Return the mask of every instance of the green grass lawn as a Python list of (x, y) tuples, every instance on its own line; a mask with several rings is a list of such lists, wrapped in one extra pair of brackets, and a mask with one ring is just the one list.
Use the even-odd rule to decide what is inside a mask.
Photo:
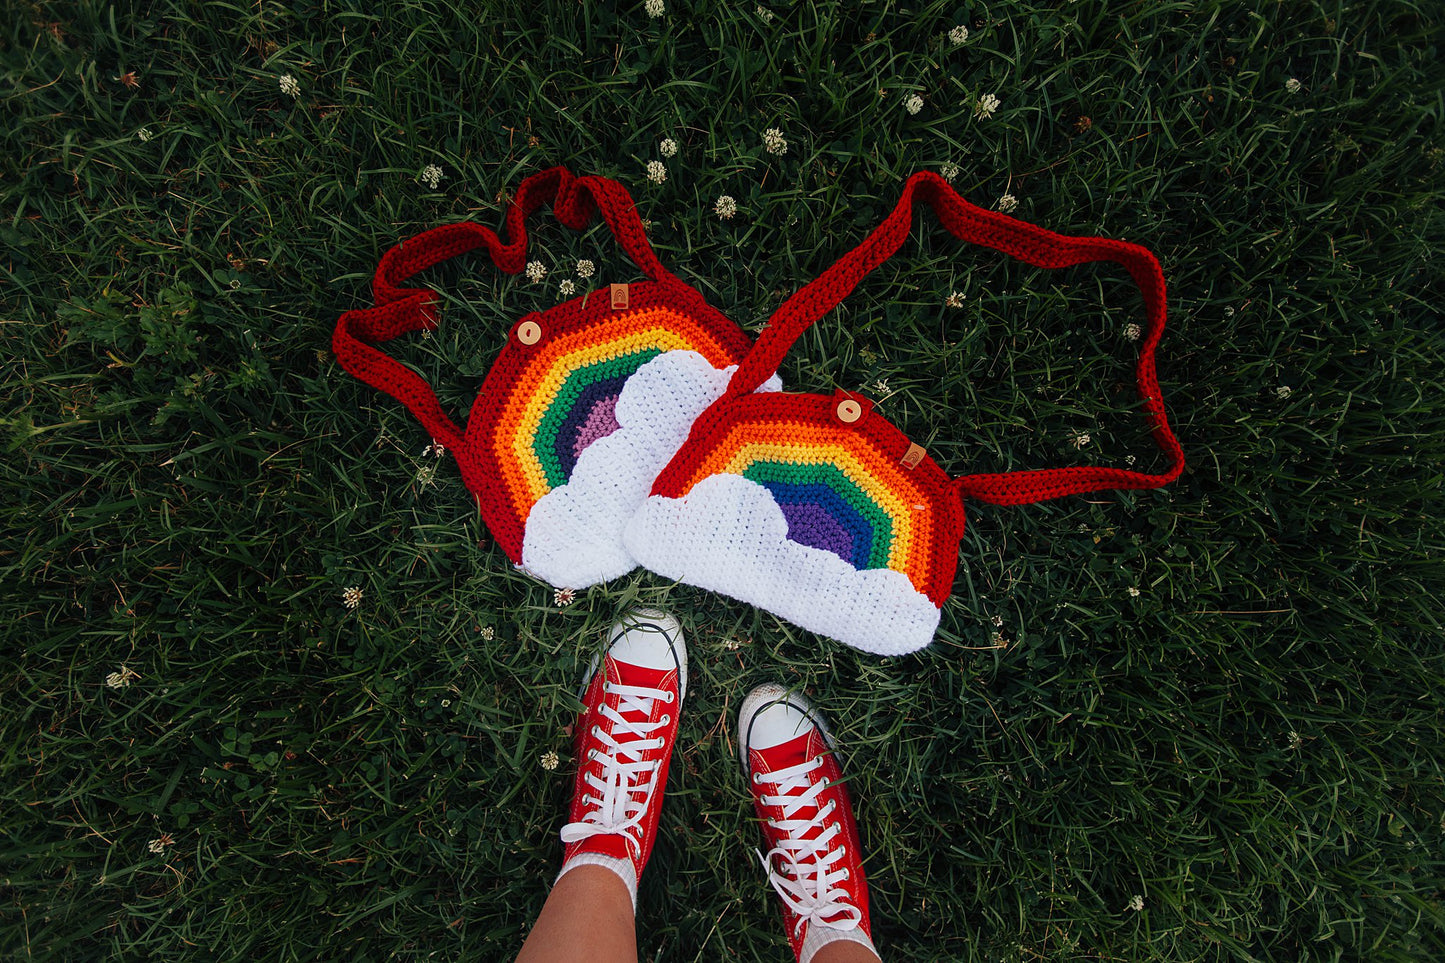
[[(7, 0), (0, 20), (0, 957), (18, 960), (500, 960), (518, 949), (559, 865), (578, 680), (616, 613), (639, 600), (672, 609), (688, 628), (693, 673), (656, 853), (640, 888), (639, 946), (646, 961), (789, 959), (731, 742), (740, 697), (768, 679), (807, 689), (844, 745), (865, 846), (876, 939), (886, 960), (1436, 960), (1445, 958), (1445, 656), (1439, 598), (1445, 585), (1445, 339), (1439, 317), (1445, 183), (1445, 16), (1436, 3), (934, 3), (669, 0), (660, 19), (629, 3), (59, 3)], [(556, 164), (620, 179), (634, 195), (663, 262), (749, 331), (879, 222), (911, 172), (953, 166), (962, 195), (1064, 233), (1121, 237), (1157, 252), (1171, 289), (1159, 376), (1190, 469), (1170, 488), (1004, 509), (972, 504), (954, 592), (934, 645), (908, 658), (868, 657), (724, 598), (637, 571), (560, 606), (491, 542), (456, 471), (400, 405), (346, 375), (329, 350), (339, 313), (368, 303), (376, 259), (399, 239), (448, 221), (501, 225), (501, 198), (530, 173)], [(1079, 464), (1159, 466), (1131, 388), (1140, 299), (1123, 271), (1100, 265), (1045, 272), (963, 244), (921, 214), (906, 247), (800, 341), (782, 370), (792, 390), (860, 390), (953, 473)], [(570, 233), (543, 211), (531, 234), (547, 280), (503, 276), (478, 256), (426, 274), (448, 302), (440, 330), (391, 344), (459, 420), (518, 315), (556, 303), (577, 258), (595, 259), (602, 282), (638, 276), (603, 228)], [(766, 129), (782, 131), (787, 153), (764, 150)]]

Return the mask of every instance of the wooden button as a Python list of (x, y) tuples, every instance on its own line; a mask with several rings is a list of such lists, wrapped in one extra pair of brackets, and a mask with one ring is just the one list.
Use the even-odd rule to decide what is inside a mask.
[(837, 405), (836, 412), (837, 416), (843, 423), (852, 423), (858, 421), (862, 415), (862, 406), (857, 402), (851, 399), (842, 401)]
[(534, 321), (526, 321), (519, 325), (516, 331), (516, 335), (519, 342), (525, 345), (534, 345), (541, 339), (542, 333), (540, 325)]

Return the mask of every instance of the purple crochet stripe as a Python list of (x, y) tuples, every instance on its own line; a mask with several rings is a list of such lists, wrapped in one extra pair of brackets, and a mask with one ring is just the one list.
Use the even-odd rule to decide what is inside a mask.
[(856, 567), (858, 562), (853, 558), (854, 539), (852, 534), (822, 506), (814, 503), (780, 503), (780, 507), (788, 523), (788, 538), (797, 543), (832, 552)]
[(597, 400), (588, 414), (586, 420), (579, 430), (573, 448), (573, 457), (580, 457), (581, 453), (592, 443), (617, 431), (620, 427), (615, 411), (619, 395), (614, 394)]

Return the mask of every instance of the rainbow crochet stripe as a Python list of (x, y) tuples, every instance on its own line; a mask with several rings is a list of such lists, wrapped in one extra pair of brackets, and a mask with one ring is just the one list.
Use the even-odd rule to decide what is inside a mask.
[[(625, 542), (637, 560), (658, 573), (750, 601), (808, 628), (867, 649), (879, 639), (884, 644), (917, 647), (931, 638), (954, 577), (963, 518), (958, 500), (946, 496), (948, 477), (928, 458), (907, 468), (908, 438), (874, 413), (868, 400), (840, 393), (837, 397), (758, 394), (706, 412), (694, 428), (695, 448), (688, 446), (660, 475), (649, 498), (626, 529)], [(841, 399), (857, 406), (857, 423), (843, 423), (836, 414)]]
[(929, 570), (930, 547), (939, 541), (929, 512), (920, 509), (931, 500), (895, 458), (887, 458), (869, 437), (831, 425), (783, 424), (771, 419), (764, 422), (743, 422), (729, 430), (721, 442), (681, 488), (684, 494), (708, 475), (726, 473), (746, 478), (770, 492), (786, 520), (788, 540), (836, 555), (856, 570), (889, 569), (905, 574), (919, 593), (946, 595), (952, 572), (943, 581)]
[[(727, 380), (723, 370), (736, 363), (738, 351), (689, 313), (661, 300), (653, 287), (645, 282), (631, 285), (631, 310), (612, 312), (602, 291), (558, 307), (571, 315), (566, 330), (546, 331), (534, 346), (519, 346), (515, 365), (498, 364), (484, 384), (473, 418), (478, 438), (487, 441), (486, 450), (478, 452), (480, 469), (500, 482), (500, 498), (481, 505), (487, 523), (504, 547), (527, 568), (534, 568), (522, 529), (543, 499), (574, 484), (590, 486), (605, 484), (630, 468), (609, 457), (584, 459), (584, 452), (623, 429), (618, 407), (626, 391), (634, 404), (622, 406), (624, 412), (639, 406), (656, 407), (654, 398), (633, 397), (666, 389), (646, 377), (632, 385), (638, 372), (650, 365), (649, 373), (666, 372), (681, 361), (667, 355), (691, 351), (716, 372), (700, 400), (675, 406), (676, 423), (663, 439), (628, 439), (643, 444), (655, 441), (676, 450), (696, 414), (722, 392)], [(624, 415), (629, 431), (642, 431)]]

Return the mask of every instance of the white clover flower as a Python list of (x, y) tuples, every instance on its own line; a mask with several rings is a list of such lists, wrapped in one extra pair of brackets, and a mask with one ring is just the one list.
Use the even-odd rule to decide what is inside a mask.
[(924, 103), (923, 99), (918, 93), (913, 93), (908, 96), (904, 103), (905, 110), (911, 115), (917, 115), (921, 110)]
[(434, 190), (438, 187), (439, 183), (443, 176), (443, 171), (441, 167), (435, 164), (428, 164), (423, 170), (419, 180), (425, 183)]
[(491, 641), (495, 639), (496, 631), (494, 627), (490, 626), (486, 626), (479, 629), (479, 634), (483, 641)]
[(347, 609), (353, 610), (359, 607), (363, 598), (363, 591), (360, 587), (352, 586), (344, 589), (341, 596), (342, 602)]
[(1131, 911), (1138, 912), (1143, 910), (1144, 906), (1144, 900), (1142, 895), (1135, 895), (1130, 900), (1126, 908)]
[(887, 395), (889, 392), (889, 387), (885, 379), (880, 379), (874, 383), (873, 387), (876, 392), (881, 395)]
[(570, 279), (565, 279), (559, 283), (559, 291), (562, 296), (571, 296), (575, 291), (575, 287), (574, 282)]
[(543, 280), (548, 272), (548, 269), (539, 261), (534, 260), (527, 264), (525, 270), (526, 277), (533, 283), (537, 283)]
[(136, 136), (141, 142), (149, 142), (152, 138), (152, 133), (148, 128), (142, 127), (137, 131)]
[(979, 119), (987, 119), (991, 117), (997, 109), (1001, 106), (1001, 102), (998, 97), (991, 93), (986, 94), (979, 98), (975, 106), (975, 117)]
[(1018, 205), (1017, 198), (1010, 193), (1006, 193), (999, 198), (997, 205), (1000, 212), (1007, 213), (1016, 209)]
[(1291, 77), (1285, 81), (1285, 88), (1288, 93), (1294, 94), (1299, 92), (1302, 88), (1302, 83), (1296, 78)]
[(765, 23), (770, 24), (774, 20), (774, 16), (773, 12), (765, 8), (759, 4), (756, 9), (756, 15)]
[(954, 291), (949, 294), (945, 300), (945, 307), (956, 309), (964, 307), (964, 297), (960, 292)]
[(647, 178), (654, 183), (661, 184), (666, 178), (667, 173), (665, 165), (661, 161), (652, 160), (647, 165)]
[(1136, 597), (1136, 598), (1140, 596), (1140, 589), (1136, 586), (1128, 586), (1127, 592), (1130, 597)]
[(1142, 334), (1142, 329), (1139, 324), (1130, 322), (1124, 329), (1124, 335), (1128, 341), (1138, 341)]
[(445, 447), (434, 440), (423, 450), (423, 456), (431, 455), (440, 458), (445, 455)]
[(958, 25), (951, 29), (948, 34), (948, 38), (951, 43), (956, 46), (965, 43), (970, 35), (967, 27), (963, 25)]
[(676, 155), (678, 151), (678, 145), (672, 138), (664, 138), (659, 145), (659, 153), (665, 157), (672, 157)]
[(109, 674), (106, 679), (106, 685), (111, 688), (123, 688), (128, 686), (134, 680), (140, 678), (139, 674), (128, 667), (123, 665), (120, 670)]
[(577, 262), (576, 267), (576, 274), (580, 277), (584, 279), (592, 277), (595, 271), (595, 265), (593, 261), (589, 259), (582, 259)]
[(539, 763), (542, 768), (547, 771), (553, 771), (557, 769), (560, 761), (557, 752), (549, 750), (541, 755), (539, 759)]
[(742, 640), (733, 638), (729, 638), (722, 643), (724, 648), (729, 651), (738, 651), (744, 643)]
[(574, 589), (570, 588), (559, 588), (554, 591), (554, 603), (559, 607), (565, 607), (573, 603), (576, 597), (576, 593)]
[(737, 213), (737, 205), (735, 199), (729, 195), (721, 195), (717, 200), (714, 206), (714, 212), (719, 218), (725, 220), (730, 219)]
[(147, 847), (148, 851), (155, 854), (159, 854), (164, 853), (166, 849), (174, 845), (174, 840), (167, 832), (158, 837), (153, 839), (148, 842)]
[(1288, 734), (1288, 739), (1289, 745), (1292, 750), (1298, 750), (1302, 748), (1303, 740), (1301, 736), (1297, 731), (1291, 730)]
[(946, 181), (951, 182), (957, 177), (960, 171), (959, 167), (955, 164), (951, 163), (945, 163), (940, 170), (940, 174)]
[(1279, 400), (1287, 400), (1292, 394), (1292, 388), (1286, 385), (1282, 385), (1276, 388), (1276, 395)]
[(279, 87), (281, 92), (295, 98), (299, 96), (300, 90), (298, 81), (291, 74), (287, 74), (279, 77)]
[(1077, 433), (1070, 440), (1070, 444), (1076, 449), (1081, 449), (1089, 444), (1092, 441), (1090, 433)]
[(665, 7), (664, 0), (645, 0), (644, 8), (649, 17), (656, 19), (662, 17), (665, 12)]
[(788, 145), (781, 131), (776, 128), (769, 128), (764, 131), (763, 137), (765, 149), (771, 154), (780, 155), (787, 153)]
[(1135, 464), (1136, 460), (1136, 455), (1130, 454), (1125, 457), (1126, 464), (1131, 466)]

